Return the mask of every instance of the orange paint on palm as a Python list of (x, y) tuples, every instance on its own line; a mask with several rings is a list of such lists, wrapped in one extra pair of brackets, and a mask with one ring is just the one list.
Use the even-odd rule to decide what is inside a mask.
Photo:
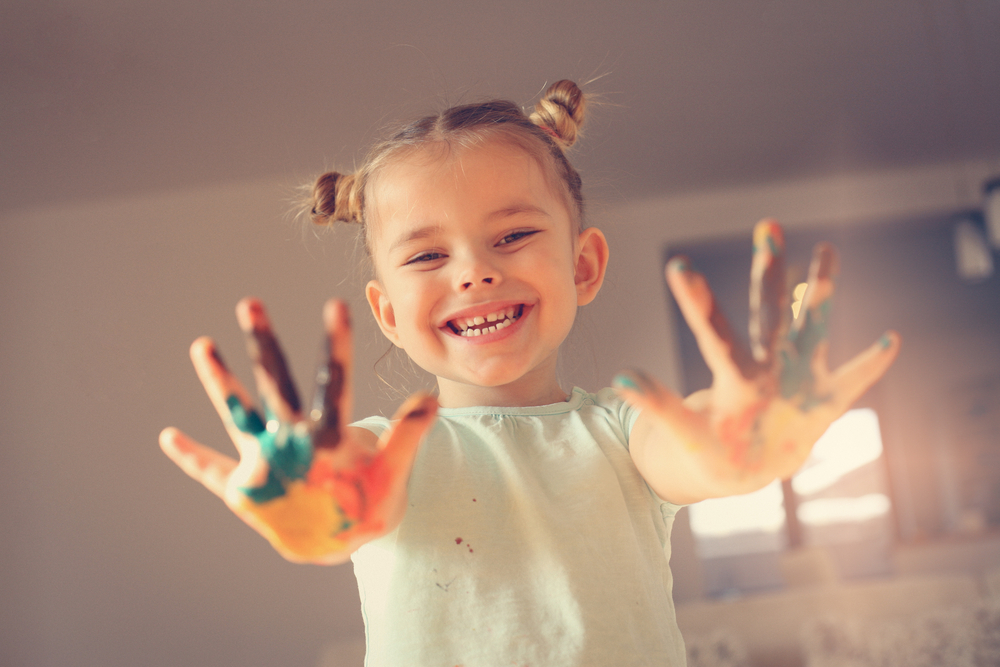
[(742, 469), (749, 470), (753, 467), (748, 459), (759, 427), (758, 421), (760, 416), (767, 406), (767, 400), (762, 400), (750, 405), (737, 415), (723, 420), (719, 423), (718, 430), (719, 437), (727, 451), (730, 463), (736, 467)]

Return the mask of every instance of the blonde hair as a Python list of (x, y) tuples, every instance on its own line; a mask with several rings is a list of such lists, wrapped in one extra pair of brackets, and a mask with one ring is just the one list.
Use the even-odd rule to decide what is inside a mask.
[(367, 200), (375, 174), (393, 160), (422, 146), (434, 143), (450, 144), (454, 142), (463, 147), (478, 145), (489, 139), (498, 138), (514, 144), (536, 159), (547, 175), (560, 185), (572, 217), (578, 227), (582, 224), (583, 212), (582, 180), (563, 153), (579, 138), (586, 110), (585, 95), (573, 81), (561, 80), (551, 85), (530, 115), (525, 115), (521, 108), (511, 102), (498, 100), (452, 107), (438, 114), (424, 117), (405, 126), (371, 149), (362, 167), (354, 175), (328, 172), (320, 176), (312, 187), (307, 207), (313, 224), (331, 225), (337, 222), (361, 224), (364, 244), (368, 252), (372, 252)]

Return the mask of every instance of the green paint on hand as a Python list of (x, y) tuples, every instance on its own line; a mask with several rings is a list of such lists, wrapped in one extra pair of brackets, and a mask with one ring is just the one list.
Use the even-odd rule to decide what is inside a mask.
[(780, 390), (783, 398), (789, 399), (799, 395), (802, 399), (802, 408), (807, 409), (822, 401), (815, 396), (815, 381), (811, 366), (816, 347), (828, 337), (828, 324), (832, 301), (828, 299), (815, 308), (806, 310), (802, 327), (791, 331), (788, 336), (789, 345), (780, 351), (782, 370), (780, 380)]
[(262, 503), (284, 495), (288, 482), (304, 479), (311, 466), (313, 458), (313, 447), (311, 435), (308, 431), (295, 429), (286, 424), (278, 424), (277, 420), (272, 419), (267, 423), (276, 426), (269, 429), (255, 410), (246, 410), (236, 395), (230, 395), (226, 401), (235, 425), (239, 430), (256, 438), (260, 447), (261, 454), (268, 463), (269, 471), (265, 483), (257, 487), (244, 487), (240, 489), (248, 498), (257, 503)]
[(879, 339), (879, 343), (882, 349), (888, 349), (891, 345), (892, 341), (891, 337), (887, 334), (883, 334), (883, 336)]

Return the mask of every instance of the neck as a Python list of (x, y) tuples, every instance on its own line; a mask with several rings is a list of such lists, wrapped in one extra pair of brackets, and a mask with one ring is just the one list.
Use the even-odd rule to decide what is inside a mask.
[(553, 404), (566, 401), (568, 397), (567, 392), (562, 389), (557, 382), (554, 368), (537, 369), (513, 382), (505, 385), (486, 387), (456, 382), (443, 377), (438, 377), (438, 400), (441, 407), (450, 408), (485, 406), (510, 407), (524, 407)]

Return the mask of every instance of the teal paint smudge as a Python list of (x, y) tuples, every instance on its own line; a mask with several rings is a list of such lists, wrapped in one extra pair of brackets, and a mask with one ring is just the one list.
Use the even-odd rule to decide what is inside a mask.
[(884, 334), (879, 340), (879, 343), (882, 349), (886, 349), (890, 347), (891, 343), (891, 338), (888, 334)]
[(778, 257), (781, 253), (780, 247), (778, 247), (774, 238), (771, 234), (767, 234), (767, 240), (769, 248), (773, 256)]
[[(241, 431), (255, 437), (260, 445), (260, 450), (269, 467), (268, 475), (263, 485), (256, 487), (243, 487), (239, 490), (256, 503), (262, 503), (284, 495), (287, 485), (292, 481), (304, 479), (311, 466), (313, 455), (313, 447), (311, 435), (306, 431), (299, 432), (286, 424), (281, 424), (274, 430), (268, 430), (264, 422), (256, 411), (244, 408), (238, 397), (231, 394), (226, 401), (235, 426)], [(273, 418), (273, 413), (265, 407), (270, 423), (277, 423)]]
[(267, 430), (258, 413), (254, 410), (247, 411), (243, 406), (238, 397), (234, 395), (230, 395), (226, 400), (227, 406), (230, 410), (230, 414), (236, 427), (241, 431), (255, 436)]
[(642, 389), (629, 375), (619, 374), (612, 379), (612, 384), (615, 386), (636, 391), (642, 393)]
[(828, 335), (828, 323), (832, 300), (828, 299), (814, 309), (808, 309), (805, 314), (805, 319), (801, 329), (791, 331), (788, 336), (789, 345), (780, 351), (782, 370), (780, 381), (781, 396), (786, 399), (799, 395), (803, 397), (802, 408), (806, 410), (823, 401), (814, 394), (815, 382), (811, 367), (811, 362), (816, 348)]

